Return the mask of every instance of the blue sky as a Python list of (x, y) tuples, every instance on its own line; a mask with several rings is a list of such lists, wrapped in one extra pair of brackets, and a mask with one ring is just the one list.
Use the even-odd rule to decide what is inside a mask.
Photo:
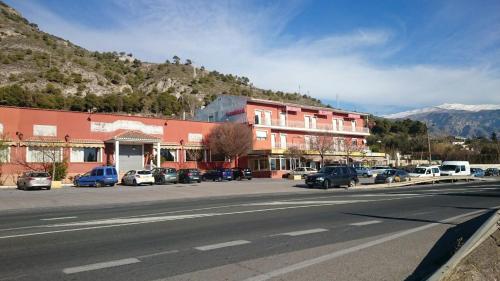
[(88, 1), (28, 0), (7, 2), (43, 30), (62, 37), (91, 50), (132, 52), (139, 59), (161, 63), (174, 55), (191, 59), (199, 66), (249, 77), (256, 87), (294, 92), (300, 90), (333, 105), (338, 94), (340, 107), (381, 114), (445, 103), (464, 103), (469, 104), (500, 103), (500, 1), (463, 1), (346, 1), (224, 1), (92, 0)]

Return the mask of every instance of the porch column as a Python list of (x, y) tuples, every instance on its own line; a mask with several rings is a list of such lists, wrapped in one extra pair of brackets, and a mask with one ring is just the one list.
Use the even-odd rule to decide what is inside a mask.
[(156, 162), (156, 166), (159, 168), (161, 164), (161, 159), (160, 148), (161, 150), (160, 142), (157, 143), (157, 147), (156, 158), (157, 156)]
[(115, 160), (115, 169), (116, 169), (118, 174), (120, 174), (119, 165), (119, 141), (117, 140), (116, 139), (114, 144), (115, 146), (114, 156)]

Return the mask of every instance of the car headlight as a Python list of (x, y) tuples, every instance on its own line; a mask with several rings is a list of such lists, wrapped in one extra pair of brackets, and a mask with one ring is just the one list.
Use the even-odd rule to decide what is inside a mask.
[(317, 177), (316, 180), (318, 181), (322, 181), (325, 179), (322, 177)]

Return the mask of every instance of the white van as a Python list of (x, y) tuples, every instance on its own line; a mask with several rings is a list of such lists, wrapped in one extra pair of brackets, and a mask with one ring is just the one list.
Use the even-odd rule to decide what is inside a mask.
[(469, 175), (471, 174), (470, 169), (470, 165), (468, 161), (444, 161), (441, 166), (440, 168), (441, 172), (441, 176), (464, 176)]
[(417, 166), (413, 172), (409, 173), (410, 177), (433, 177), (440, 176), (441, 171), (440, 170), (439, 166), (433, 165), (431, 166)]

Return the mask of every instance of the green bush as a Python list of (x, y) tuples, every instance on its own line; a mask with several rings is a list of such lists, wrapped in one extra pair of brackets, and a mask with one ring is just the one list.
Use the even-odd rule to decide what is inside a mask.
[(66, 160), (62, 161), (64, 162), (59, 162), (55, 163), (55, 169), (53, 167), (54, 164), (50, 164), (48, 168), (48, 171), (54, 181), (60, 181), (66, 177), (67, 175), (67, 173), (68, 165)]

